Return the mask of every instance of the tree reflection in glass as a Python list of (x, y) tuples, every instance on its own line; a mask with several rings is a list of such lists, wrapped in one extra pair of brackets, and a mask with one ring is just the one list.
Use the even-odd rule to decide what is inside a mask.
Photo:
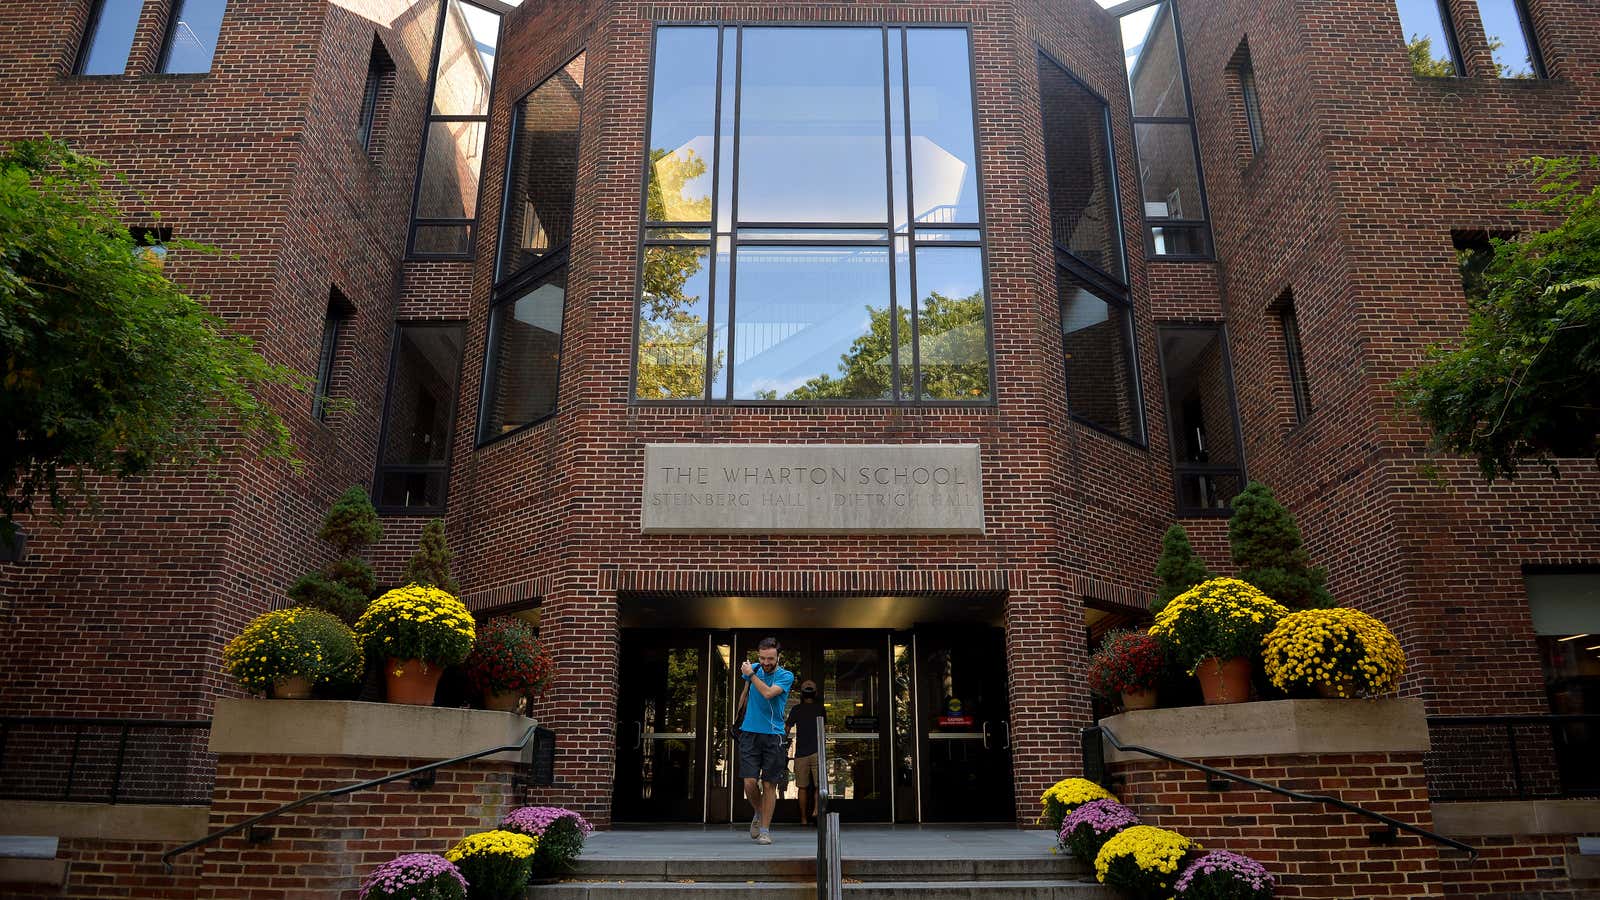
[(644, 261), (643, 286), (640, 302), (636, 396), (641, 399), (701, 399), (705, 397), (708, 281), (706, 263), (709, 250), (702, 246), (659, 246), (647, 248)]
[(980, 251), (976, 248), (919, 248), (914, 255), (919, 298), (917, 314), (920, 373), (920, 400), (981, 400), (990, 397), (988, 337)]

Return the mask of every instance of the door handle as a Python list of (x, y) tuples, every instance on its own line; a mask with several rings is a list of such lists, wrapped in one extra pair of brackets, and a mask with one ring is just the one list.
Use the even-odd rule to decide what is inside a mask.
[(1002, 720), (1000, 724), (1002, 743), (1001, 749), (1006, 750), (1010, 750), (1009, 727), (1009, 720)]
[(642, 720), (636, 720), (636, 738), (634, 746), (636, 750), (642, 748), (644, 726)]
[(982, 745), (985, 750), (990, 749), (990, 743), (989, 722), (985, 720), (982, 726)]

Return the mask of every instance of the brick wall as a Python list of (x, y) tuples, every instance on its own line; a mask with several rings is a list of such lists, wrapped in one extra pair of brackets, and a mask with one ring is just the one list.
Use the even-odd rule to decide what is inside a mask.
[(160, 857), (174, 845), (168, 842), (107, 840), (95, 838), (64, 838), (59, 841), (56, 858), (68, 861), (67, 880), (60, 888), (5, 884), (5, 896), (14, 900), (44, 900), (48, 898), (66, 898), (70, 900), (97, 900), (101, 898), (172, 898), (176, 900), (192, 900), (200, 884), (200, 863), (198, 858), (177, 862), (173, 874), (166, 874)]
[(1505, 835), (1473, 838), (1467, 840), (1480, 850), (1480, 860), (1474, 865), (1459, 859), (1444, 858), (1441, 863), (1445, 897), (1470, 898), (1477, 900), (1517, 900), (1536, 896), (1542, 900), (1582, 900), (1594, 897), (1600, 890), (1600, 883), (1593, 879), (1576, 879), (1568, 872), (1567, 857), (1578, 853), (1576, 835)]

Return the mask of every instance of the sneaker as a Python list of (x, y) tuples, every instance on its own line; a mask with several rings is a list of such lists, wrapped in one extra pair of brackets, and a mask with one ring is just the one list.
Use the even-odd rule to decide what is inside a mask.
[(760, 820), (759, 815), (758, 815), (752, 819), (750, 826), (750, 835), (752, 839), (757, 839), (761, 833)]
[(773, 841), (769, 831), (763, 830), (760, 831), (755, 839), (756, 843), (764, 845), (771, 845)]

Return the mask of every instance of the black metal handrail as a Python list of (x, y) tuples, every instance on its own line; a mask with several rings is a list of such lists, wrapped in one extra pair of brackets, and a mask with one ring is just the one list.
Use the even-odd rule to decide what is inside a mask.
[[(1427, 719), (1433, 746), (1429, 768), (1430, 794), (1437, 800), (1478, 800), (1537, 799), (1600, 796), (1600, 776), (1591, 762), (1600, 751), (1600, 714), (1509, 714), (1501, 715), (1430, 715)], [(1491, 735), (1477, 734), (1449, 739), (1444, 734), (1453, 729), (1503, 731), (1504, 745), (1487, 740)], [(1519, 738), (1518, 729), (1546, 729), (1542, 741), (1537, 733)], [(1509, 791), (1498, 787), (1509, 782)]]
[(182, 854), (253, 827), (269, 819), (321, 800), (346, 795), (399, 780), (428, 774), (440, 769), (499, 753), (525, 751), (537, 732), (546, 730), (530, 725), (516, 743), (483, 749), (472, 753), (407, 769), (376, 778), (308, 795), (177, 847), (163, 854), (161, 860), (165, 871), (170, 875), (174, 870), (172, 860)]
[[(1305, 802), (1321, 803), (1378, 821), (1388, 826), (1389, 832), (1368, 833), (1376, 843), (1383, 836), (1392, 836), (1395, 830), (1401, 830), (1452, 848), (1467, 852), (1475, 862), (1479, 852), (1472, 846), (1332, 796), (1309, 794), (1282, 787), (1140, 745), (1123, 744), (1110, 729), (1102, 724), (1084, 729), (1085, 744), (1091, 736), (1102, 737), (1119, 751), (1143, 754), (1265, 791)], [(1093, 780), (1104, 782), (1106, 773), (1102, 770), (1101, 777)]]
[(826, 734), (826, 718), (817, 716), (817, 776), (816, 781), (818, 794), (815, 818), (818, 830), (816, 864), (817, 900), (839, 900), (842, 896), (842, 864), (839, 851), (839, 813), (827, 811), (831, 792), (827, 765)]
[[(188, 796), (171, 790), (167, 793), (144, 792), (141, 796), (128, 797), (124, 785), (131, 741), (142, 732), (210, 730), (211, 720), (98, 717), (4, 716), (0, 718), (0, 795), (9, 799), (44, 799), (65, 801), (155, 803), (209, 800), (210, 788)], [(23, 775), (52, 785), (56, 780), (55, 775), (64, 763), (65, 771), (60, 777), (60, 790), (13, 788), (6, 776), (16, 773), (15, 762), (9, 770), (6, 764), (8, 751), (16, 750), (13, 737), (31, 727), (42, 727), (48, 734), (65, 739), (70, 734), (70, 748), (63, 753), (41, 748), (36, 759), (49, 764), (46, 768), (33, 769), (23, 766)], [(107, 780), (84, 771), (97, 767), (85, 762), (85, 738), (110, 740), (114, 736), (116, 747), (109, 763), (103, 765), (111, 771)], [(83, 790), (85, 779), (109, 782), (100, 790)], [(170, 763), (171, 744), (161, 744), (160, 756), (163, 763)], [(163, 783), (174, 784), (169, 768), (162, 768)]]

